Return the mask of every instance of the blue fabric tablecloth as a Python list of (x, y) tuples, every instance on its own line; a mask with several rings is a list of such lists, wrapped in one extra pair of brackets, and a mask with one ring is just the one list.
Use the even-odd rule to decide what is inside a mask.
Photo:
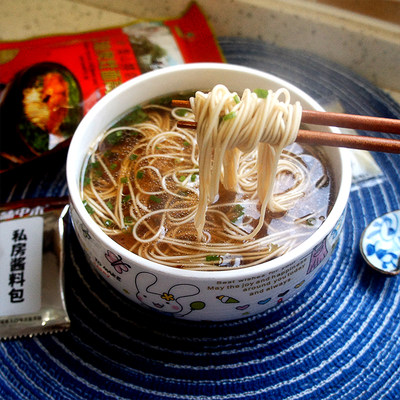
[[(343, 233), (333, 258), (306, 290), (277, 308), (247, 319), (223, 323), (206, 323), (186, 322), (150, 312), (131, 303), (115, 292), (89, 268), (73, 232), (69, 228), (66, 267), (66, 303), (72, 323), (69, 332), (31, 338), (0, 342), (0, 397), (6, 399), (270, 399), (278, 400), (313, 399), (351, 400), (400, 399), (400, 277), (385, 277), (368, 268), (360, 254), (358, 246), (362, 230), (377, 216), (400, 207), (400, 155), (374, 153), (374, 157), (384, 174), (381, 178), (352, 188)], [(400, 118), (400, 107), (386, 94), (350, 71), (307, 53), (282, 49), (258, 41), (236, 38), (219, 38), (228, 62), (257, 68), (279, 76), (297, 85), (323, 104), (340, 103), (345, 112), (396, 118)], [(1, 196), (8, 201), (26, 197), (59, 196), (67, 194), (63, 159), (40, 177), (20, 179), (14, 188)]]

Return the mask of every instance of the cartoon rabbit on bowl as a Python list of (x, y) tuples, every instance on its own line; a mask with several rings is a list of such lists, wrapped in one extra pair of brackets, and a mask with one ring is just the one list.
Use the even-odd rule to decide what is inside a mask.
[(135, 282), (137, 291), (136, 296), (140, 302), (150, 308), (178, 317), (182, 317), (195, 310), (199, 310), (205, 307), (204, 302), (200, 301), (190, 302), (189, 298), (200, 293), (200, 289), (196, 286), (191, 284), (176, 284), (166, 290), (157, 285), (158, 278), (154, 274), (146, 272), (141, 272), (136, 275)]

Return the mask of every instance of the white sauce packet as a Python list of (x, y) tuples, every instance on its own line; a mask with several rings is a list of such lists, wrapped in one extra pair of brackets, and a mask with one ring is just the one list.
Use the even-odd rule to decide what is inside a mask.
[(52, 333), (68, 329), (70, 325), (64, 299), (64, 234), (65, 220), (68, 210), (65, 199), (33, 199), (12, 204), (4, 204), (0, 208), (0, 339), (9, 339), (46, 333)]

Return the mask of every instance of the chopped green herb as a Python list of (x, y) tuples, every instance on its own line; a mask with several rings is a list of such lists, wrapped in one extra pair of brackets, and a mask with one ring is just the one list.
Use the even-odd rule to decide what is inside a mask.
[(133, 222), (133, 218), (130, 216), (125, 216), (124, 219), (124, 223), (131, 224)]
[(189, 194), (189, 192), (188, 191), (180, 190), (177, 194), (181, 196), (188, 196)]
[(104, 152), (104, 157), (108, 158), (109, 157), (114, 153), (110, 150), (108, 150)]
[(182, 174), (179, 178), (179, 181), (182, 182), (187, 178), (183, 175)]
[(244, 207), (242, 205), (238, 204), (237, 204), (233, 207), (233, 211), (235, 214), (234, 218), (231, 219), (232, 224), (233, 223), (237, 222), (237, 221), (240, 217), (244, 215)]
[(122, 202), (124, 203), (128, 202), (131, 198), (131, 196), (129, 195), (127, 195), (122, 198)]
[(216, 255), (207, 255), (206, 257), (206, 261), (218, 261), (220, 260), (220, 256)]
[(183, 144), (185, 147), (188, 147), (192, 144), (190, 142), (186, 141), (184, 141)]
[(255, 89), (254, 92), (259, 98), (266, 98), (268, 95), (268, 90), (264, 89)]
[(137, 179), (142, 179), (144, 176), (144, 171), (140, 170), (137, 172), (136, 178), (137, 176)]
[(118, 122), (119, 127), (120, 126), (133, 125), (139, 123), (140, 123), (148, 119), (148, 116), (146, 112), (144, 112), (140, 106), (137, 106), (129, 113)]
[(106, 138), (107, 143), (111, 145), (115, 145), (119, 143), (122, 140), (124, 132), (123, 130), (117, 130), (119, 131), (115, 131), (109, 134)]
[(109, 227), (113, 224), (112, 221), (107, 219), (107, 220), (104, 221), (104, 225), (107, 227)]
[(181, 109), (176, 110), (176, 114), (181, 117), (185, 117), (187, 114), (189, 110), (184, 108), (179, 108)]
[(160, 204), (162, 200), (161, 199), (161, 198), (155, 195), (150, 195), (150, 198), (149, 196), (150, 201)]
[(243, 212), (244, 208), (242, 205), (238, 204), (237, 203), (234, 207), (234, 211), (237, 212)]
[(156, 145), (158, 146), (155, 146), (156, 151), (157, 150), (160, 150), (161, 149), (160, 146)]
[(235, 111), (231, 111), (231, 112), (223, 116), (222, 120), (223, 118), (223, 122), (224, 121), (232, 119), (236, 117), (236, 113)]
[(89, 185), (91, 181), (91, 179), (87, 176), (85, 176), (84, 179), (83, 183), (85, 187), (86, 186)]
[(120, 180), (121, 183), (124, 184), (128, 183), (128, 178), (126, 177), (122, 177)]
[(99, 161), (97, 161), (90, 164), (90, 168), (93, 169), (94, 173), (96, 177), (101, 177), (103, 173), (102, 167)]
[(110, 163), (110, 169), (113, 170), (117, 168), (117, 164), (116, 163), (112, 163), (111, 165)]
[(112, 210), (114, 209), (114, 204), (113, 206), (112, 202), (108, 201), (106, 204), (109, 209)]
[(196, 178), (198, 174), (194, 173), (196, 174), (192, 174), (191, 177), (191, 182), (195, 182), (196, 180)]
[(305, 220), (305, 224), (309, 226), (314, 226), (316, 223), (316, 219), (312, 217), (313, 218), (307, 218), (309, 219)]
[(240, 99), (238, 95), (236, 93), (233, 98), (236, 104), (240, 103)]
[[(169, 106), (171, 106), (172, 98), (171, 96), (164, 96), (159, 98), (158, 98), (154, 100), (154, 104), (164, 105)], [(176, 97), (179, 99), (179, 96)]]
[(135, 154), (131, 154), (129, 157), (130, 160), (135, 160), (139, 157)]
[(86, 200), (84, 201), (83, 202), (84, 206), (86, 210), (90, 215), (94, 213), (94, 209), (88, 204)]

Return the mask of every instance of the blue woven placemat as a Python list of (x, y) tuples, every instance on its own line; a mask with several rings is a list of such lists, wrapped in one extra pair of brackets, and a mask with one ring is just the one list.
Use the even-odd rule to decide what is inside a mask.
[[(278, 308), (248, 319), (224, 323), (206, 323), (186, 322), (150, 312), (131, 303), (115, 292), (89, 268), (71, 228), (68, 234), (68, 250), (66, 268), (66, 302), (72, 322), (70, 332), (0, 343), (0, 397), (7, 399), (281, 399), (289, 400), (300, 399), (400, 399), (400, 278), (386, 278), (367, 267), (358, 250), (358, 243), (364, 227), (377, 216), (400, 207), (400, 155), (377, 154), (373, 156), (385, 175), (382, 179), (354, 188), (351, 194), (343, 232), (334, 257), (306, 290)], [(340, 102), (346, 112), (400, 118), (400, 108), (391, 98), (360, 77), (338, 66), (307, 53), (281, 49), (258, 41), (234, 38), (219, 38), (228, 62), (250, 66), (275, 74), (294, 83), (322, 103)], [(42, 176), (20, 181), (7, 196), (7, 201), (23, 197), (58, 196), (67, 194), (64, 165), (61, 159), (58, 169), (53, 168)]]

